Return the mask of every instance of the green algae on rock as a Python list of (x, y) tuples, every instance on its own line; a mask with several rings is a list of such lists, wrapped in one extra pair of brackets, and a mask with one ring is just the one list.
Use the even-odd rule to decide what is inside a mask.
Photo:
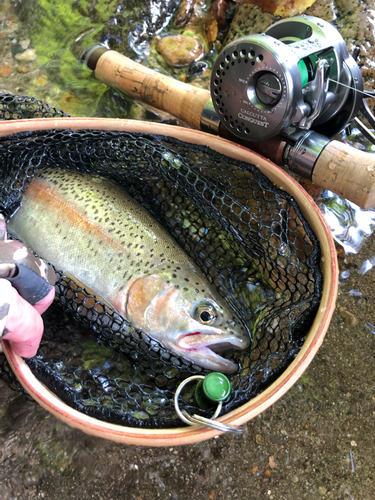
[(276, 21), (276, 17), (272, 14), (263, 11), (260, 7), (249, 4), (239, 4), (236, 10), (235, 14), (224, 42), (224, 46), (241, 37), (263, 32), (272, 24)]
[[(90, 45), (98, 42), (98, 34), (112, 13), (116, 5), (116, 0), (98, 0), (95, 4), (95, 9), (89, 9), (90, 2), (83, 0), (74, 3), (73, 8), (71, 0), (63, 0), (56, 2), (52, 0), (33, 0), (19, 4), (19, 15), (22, 21), (27, 22), (30, 28), (30, 39), (38, 60), (46, 67), (50, 80), (56, 83), (59, 102), (58, 106), (63, 107), (67, 98), (66, 92), (74, 92), (69, 101), (70, 112), (75, 115), (94, 116), (97, 104), (107, 87), (92, 78), (92, 73), (80, 64), (77, 57), (81, 48), (79, 41), (83, 39), (85, 44)], [(36, 82), (34, 88), (30, 88), (29, 92), (36, 95), (39, 89)]]
[[(81, 53), (87, 46), (102, 43), (133, 58), (138, 58), (138, 53), (143, 51), (156, 33), (169, 22), (176, 4), (176, 0), (160, 0), (159, 11), (157, 15), (148, 1), (141, 2), (137, 1), (122, 3), (117, 0), (99, 0), (94, 3), (84, 0), (79, 0), (72, 3), (70, 0), (61, 0), (57, 3), (53, 0), (32, 0), (19, 3), (18, 11), (20, 18), (29, 25), (31, 43), (40, 62), (46, 67), (50, 81), (56, 84), (56, 93), (53, 97), (55, 103), (59, 101), (61, 108), (68, 98), (70, 113), (79, 116), (95, 116), (103, 96), (108, 90), (107, 86), (95, 80), (91, 71), (81, 65), (78, 60)], [(136, 117), (131, 114), (124, 116), (123, 109), (111, 109), (112, 116), (121, 117)], [(138, 35), (147, 20), (147, 37)], [(35, 89), (32, 84), (29, 93), (37, 95), (40, 90), (35, 82)]]
[(158, 40), (156, 44), (156, 48), (163, 57), (167, 64), (176, 67), (186, 66), (195, 61), (199, 60), (204, 54), (203, 44), (195, 37), (182, 34), (176, 35), (169, 35)]

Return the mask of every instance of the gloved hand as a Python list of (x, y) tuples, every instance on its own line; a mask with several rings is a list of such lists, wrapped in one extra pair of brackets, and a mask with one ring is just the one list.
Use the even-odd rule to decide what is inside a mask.
[(50, 305), (54, 299), (55, 291), (53, 287), (45, 297), (33, 306), (21, 297), (8, 280), (4, 279), (0, 279), (0, 337), (9, 340), (12, 349), (16, 353), (24, 357), (31, 357), (35, 355), (42, 337), (43, 331), (43, 323), (41, 315)]
[(0, 213), (0, 338), (4, 338), (9, 341), (14, 352), (24, 357), (31, 357), (36, 354), (43, 332), (43, 323), (41, 315), (53, 301), (55, 293), (54, 285), (56, 280), (55, 274), (51, 266), (39, 258), (35, 257), (25, 245), (19, 241), (7, 239), (7, 230), (4, 216)]

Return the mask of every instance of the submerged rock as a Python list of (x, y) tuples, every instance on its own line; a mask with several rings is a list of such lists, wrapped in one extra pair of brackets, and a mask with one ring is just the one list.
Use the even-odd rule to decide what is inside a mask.
[(107, 26), (102, 30), (100, 38), (102, 43), (106, 43), (110, 48), (130, 56), (135, 53), (139, 55), (147, 55), (149, 51), (149, 46), (154, 36), (160, 33), (170, 22), (179, 2), (178, 0), (148, 0), (144, 1), (134, 0), (129, 0), (125, 2), (118, 2), (115, 12), (108, 21)]
[(192, 13), (196, 0), (181, 0), (180, 4), (177, 11), (174, 16), (174, 26), (178, 27), (185, 26), (188, 21), (190, 16)]
[(263, 32), (272, 24), (276, 21), (276, 16), (264, 11), (260, 7), (250, 4), (242, 4), (237, 7), (235, 14), (224, 42), (224, 46), (241, 37)]
[(204, 54), (203, 44), (201, 43), (199, 39), (186, 35), (172, 35), (159, 39), (156, 44), (156, 48), (168, 64), (175, 67), (185, 66), (201, 58)]
[(266, 12), (268, 12), (277, 16), (286, 17), (298, 15), (302, 13), (309, 7), (313, 4), (315, 0), (240, 0), (247, 4), (252, 4), (260, 7)]
[(13, 70), (11, 66), (7, 64), (4, 64), (0, 65), (0, 77), (8, 77), (12, 74)]
[(355, 315), (351, 312), (347, 310), (344, 306), (338, 305), (337, 308), (338, 312), (340, 316), (344, 321), (346, 326), (351, 326), (355, 325), (359, 322), (358, 321)]
[(14, 56), (17, 61), (22, 62), (28, 62), (33, 61), (37, 59), (36, 53), (34, 49), (28, 49), (23, 52), (21, 52), (17, 54)]

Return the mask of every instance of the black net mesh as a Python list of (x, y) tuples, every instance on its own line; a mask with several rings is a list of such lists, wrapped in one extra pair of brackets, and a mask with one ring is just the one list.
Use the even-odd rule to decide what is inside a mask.
[(32, 118), (50, 118), (54, 117), (71, 116), (42, 101), (35, 98), (4, 93), (0, 93), (0, 120), (14, 120)]
[[(173, 236), (188, 255), (194, 259), (207, 279), (238, 314), (251, 333), (252, 341), (249, 349), (225, 354), (239, 364), (239, 370), (229, 377), (233, 388), (233, 395), (223, 408), (224, 413), (234, 409), (258, 394), (281, 374), (298, 352), (314, 318), (320, 300), (322, 284), (319, 243), (292, 197), (274, 185), (253, 165), (226, 157), (207, 147), (182, 142), (170, 137), (125, 132), (53, 130), (17, 134), (0, 139), (0, 169), (1, 173), (0, 208), (8, 218), (22, 201), (23, 194), (39, 167), (63, 168), (102, 175), (114, 181), (147, 209)], [(114, 310), (99, 301), (60, 270), (55, 304), (44, 314), (45, 332), (38, 354), (27, 362), (36, 376), (66, 403), (79, 410), (102, 420), (134, 426), (166, 428), (182, 425), (173, 408), (174, 391), (180, 382), (193, 374), (206, 373), (203, 369), (173, 355), (141, 331), (135, 329)], [(190, 383), (182, 394), (180, 407), (192, 413), (197, 413)], [(3, 362), (0, 367), (4, 377), (9, 379), (9, 371)], [(18, 97), (13, 100), (15, 108), (23, 100)], [(200, 415), (210, 416), (212, 412), (199, 410)], [(9, 95), (2, 107), (9, 106)], [(28, 107), (26, 97), (22, 105)]]

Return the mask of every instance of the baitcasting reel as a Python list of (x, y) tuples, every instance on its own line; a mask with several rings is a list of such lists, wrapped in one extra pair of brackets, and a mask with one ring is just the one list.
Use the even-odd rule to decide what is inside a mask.
[(362, 101), (363, 82), (360, 70), (355, 61), (348, 53), (344, 40), (335, 28), (323, 20), (308, 16), (302, 16), (280, 21), (270, 27), (265, 33), (243, 37), (229, 44), (218, 57), (213, 68), (211, 86), (213, 104), (218, 115), (225, 126), (238, 137), (251, 141), (261, 141), (277, 135), (292, 126), (307, 130), (312, 129), (327, 136), (331, 136), (339, 132), (358, 114)]
[[(307, 132), (312, 130), (329, 138), (346, 128), (353, 120), (368, 139), (375, 143), (375, 136), (357, 119), (360, 110), (375, 129), (375, 119), (364, 100), (362, 75), (354, 58), (348, 54), (345, 42), (338, 31), (326, 21), (310, 16), (303, 16), (282, 20), (272, 25), (265, 33), (243, 37), (229, 44), (218, 57), (213, 67), (211, 83), (212, 103), (220, 122), (234, 135), (245, 141), (262, 141), (278, 135), (286, 138), (291, 145), (285, 152), (285, 163), (293, 169), (293, 158), (307, 148), (307, 152), (319, 142), (321, 137)], [(302, 173), (304, 161), (298, 158), (298, 173)], [(365, 93), (369, 98), (374, 93)]]

